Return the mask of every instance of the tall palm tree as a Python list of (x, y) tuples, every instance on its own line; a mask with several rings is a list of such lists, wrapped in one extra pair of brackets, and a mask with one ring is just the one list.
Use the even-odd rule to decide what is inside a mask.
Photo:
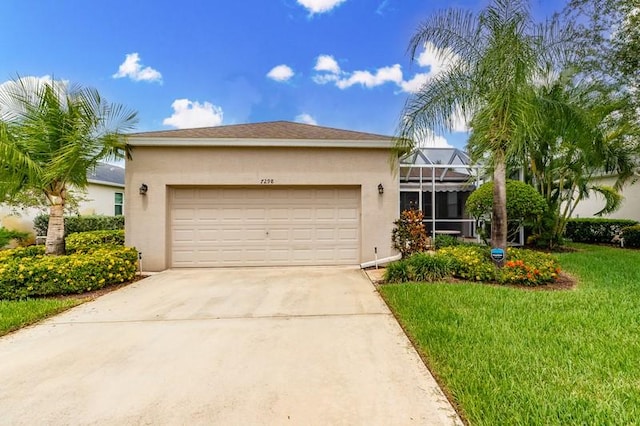
[(563, 59), (570, 26), (561, 30), (557, 22), (551, 21), (543, 25), (534, 23), (526, 0), (494, 0), (478, 14), (458, 9), (448, 9), (435, 14), (422, 23), (411, 40), (409, 50), (412, 56), (428, 42), (434, 45), (441, 59), (452, 63), (449, 67), (426, 83), (419, 91), (408, 100), (404, 109), (396, 145), (398, 149), (405, 151), (414, 147), (415, 142), (432, 132), (441, 132), (453, 129), (455, 113), (469, 118), (472, 132), (467, 146), (475, 161), (483, 159), (492, 169), (494, 183), (491, 242), (494, 247), (505, 249), (507, 240), (506, 183), (506, 165), (510, 157), (521, 154), (526, 141), (535, 137), (537, 130), (531, 118), (540, 112), (535, 107), (535, 81), (552, 72)]
[(64, 254), (64, 209), (70, 187), (84, 189), (87, 185), (87, 172), (95, 168), (99, 161), (121, 158), (128, 154), (124, 132), (131, 130), (136, 122), (136, 113), (120, 105), (107, 103), (95, 89), (69, 85), (65, 82), (31, 77), (18, 78), (0, 86), (0, 200), (9, 202), (21, 193), (30, 192), (43, 194), (48, 202), (50, 212), (46, 246), (46, 254)]

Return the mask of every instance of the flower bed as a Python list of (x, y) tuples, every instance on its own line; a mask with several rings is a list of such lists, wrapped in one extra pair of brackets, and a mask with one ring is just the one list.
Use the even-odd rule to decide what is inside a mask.
[(531, 286), (543, 285), (554, 282), (560, 272), (559, 264), (555, 258), (548, 254), (531, 250), (507, 248), (507, 260), (501, 269), (496, 267), (490, 257), (490, 250), (486, 247), (475, 245), (461, 245), (441, 248), (434, 255), (422, 253), (413, 255), (407, 259), (389, 265), (385, 277), (386, 282), (431, 281), (451, 277), (472, 281)]

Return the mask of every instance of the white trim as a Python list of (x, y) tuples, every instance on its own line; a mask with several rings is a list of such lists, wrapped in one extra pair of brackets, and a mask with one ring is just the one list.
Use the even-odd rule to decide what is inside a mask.
[(401, 259), (402, 258), (401, 254), (397, 254), (397, 255), (376, 260), (372, 261), (365, 262), (361, 264), (360, 263), (360, 268), (363, 269), (371, 267), (384, 265)]
[(386, 149), (394, 147), (394, 142), (392, 139), (386, 140), (328, 140), (306, 139), (252, 139), (230, 138), (155, 138), (147, 137), (141, 138), (129, 137), (128, 142), (130, 146), (167, 146), (171, 147), (175, 146), (196, 147), (313, 147), (336, 148), (375, 148)]
[(125, 188), (125, 186), (126, 185), (113, 182), (104, 181), (91, 179), (88, 179), (87, 182), (91, 184), (93, 184), (107, 186), (119, 188)]

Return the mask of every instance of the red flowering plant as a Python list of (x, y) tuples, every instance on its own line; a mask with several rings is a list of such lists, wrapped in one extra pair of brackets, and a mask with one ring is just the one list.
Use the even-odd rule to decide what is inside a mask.
[(541, 285), (553, 282), (557, 279), (560, 269), (558, 262), (554, 257), (548, 254), (530, 250), (509, 248), (508, 251), (508, 260), (497, 275), (497, 280), (503, 284), (518, 284), (530, 286), (534, 286)]

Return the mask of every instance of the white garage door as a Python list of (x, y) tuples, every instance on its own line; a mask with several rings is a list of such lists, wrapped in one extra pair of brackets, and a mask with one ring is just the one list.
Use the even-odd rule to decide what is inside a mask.
[(297, 188), (257, 187), (253, 188), (173, 188), (170, 193), (171, 262), (173, 267), (248, 266), (282, 265), (327, 265), (359, 263), (360, 231), (360, 190), (352, 187)]

